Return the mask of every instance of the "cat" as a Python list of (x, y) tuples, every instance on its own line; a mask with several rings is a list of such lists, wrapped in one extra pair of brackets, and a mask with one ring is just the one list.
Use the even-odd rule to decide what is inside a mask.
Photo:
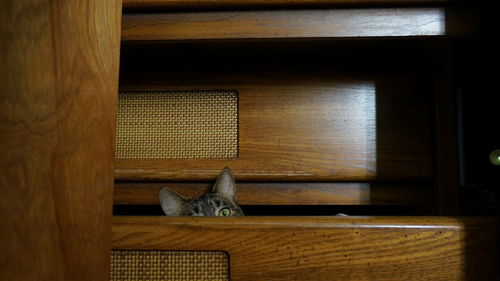
[(244, 216), (243, 212), (237, 203), (235, 180), (231, 171), (228, 167), (221, 171), (211, 192), (201, 196), (189, 199), (166, 187), (161, 189), (159, 195), (162, 209), (167, 216)]

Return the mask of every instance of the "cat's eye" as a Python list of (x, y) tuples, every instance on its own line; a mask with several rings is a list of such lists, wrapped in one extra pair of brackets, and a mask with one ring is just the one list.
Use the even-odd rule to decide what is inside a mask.
[(219, 216), (230, 216), (231, 214), (231, 213), (230, 209), (226, 208), (224, 208), (219, 211)]

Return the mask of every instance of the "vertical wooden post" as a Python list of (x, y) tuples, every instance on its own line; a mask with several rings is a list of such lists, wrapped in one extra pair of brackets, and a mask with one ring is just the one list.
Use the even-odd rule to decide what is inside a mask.
[(118, 80), (121, 9), (121, 0), (1, 0), (0, 5), (0, 233), (0, 275), (2, 280), (107, 280), (109, 276), (113, 181), (113, 152)]

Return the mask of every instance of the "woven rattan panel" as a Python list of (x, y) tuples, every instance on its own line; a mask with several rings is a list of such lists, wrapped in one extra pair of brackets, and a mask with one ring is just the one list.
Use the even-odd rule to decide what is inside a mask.
[(119, 94), (117, 133), (116, 158), (121, 159), (157, 159), (180, 158), (235, 158), (238, 154), (238, 95), (236, 91), (216, 91), (164, 92), (123, 92)]
[(111, 281), (154, 281), (181, 280), (204, 281), (210, 281), (229, 280), (229, 271), (227, 254), (223, 252), (211, 251), (139, 251), (135, 250), (131, 251), (117, 250), (112, 251), (111, 266)]

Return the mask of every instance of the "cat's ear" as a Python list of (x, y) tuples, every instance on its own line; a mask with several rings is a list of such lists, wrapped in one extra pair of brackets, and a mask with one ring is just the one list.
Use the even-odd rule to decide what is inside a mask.
[(213, 192), (217, 193), (219, 195), (227, 199), (232, 201), (236, 201), (237, 197), (236, 196), (236, 186), (234, 178), (232, 172), (229, 168), (226, 167), (219, 175), (215, 184), (213, 188)]
[(161, 189), (159, 194), (161, 206), (164, 212), (168, 216), (182, 216), (186, 208), (187, 199), (181, 195), (172, 190), (165, 187)]

